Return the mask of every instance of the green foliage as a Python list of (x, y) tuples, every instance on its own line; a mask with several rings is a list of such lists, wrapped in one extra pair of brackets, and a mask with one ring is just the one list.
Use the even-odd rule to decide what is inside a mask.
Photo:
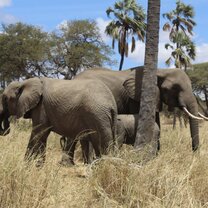
[(0, 84), (3, 89), (7, 84), (13, 80), (16, 80), (28, 78), (36, 76), (50, 76), (52, 77), (62, 75), (65, 79), (69, 79), (76, 75), (78, 72), (90, 67), (98, 66), (102, 66), (105, 64), (115, 64), (111, 60), (111, 56), (113, 53), (112, 49), (104, 43), (100, 35), (100, 32), (95, 21), (85, 20), (77, 20), (68, 22), (65, 26), (62, 26), (57, 32), (51, 33), (47, 33), (43, 31), (38, 27), (21, 23), (6, 25), (2, 25), (2, 31), (0, 34)]
[(175, 66), (179, 68), (185, 67), (185, 71), (187, 67), (191, 65), (191, 58), (193, 61), (196, 55), (195, 50), (195, 45), (191, 39), (193, 29), (196, 24), (193, 19), (194, 15), (194, 10), (192, 6), (191, 5), (187, 5), (178, 0), (176, 3), (176, 8), (170, 12), (168, 13), (163, 14), (163, 17), (168, 19), (167, 20), (169, 21), (164, 24), (163, 29), (165, 31), (170, 31), (169, 36), (170, 42), (173, 44), (166, 44), (165, 47), (166, 49), (171, 48), (172, 50), (171, 57), (166, 60), (166, 64), (169, 65), (173, 62), (174, 62)]
[(200, 63), (202, 64), (197, 64), (193, 65), (193, 69), (192, 70), (188, 70), (187, 73), (189, 76), (192, 82), (193, 90), (198, 94), (202, 93), (205, 90), (203, 89), (208, 89), (208, 63)]
[(105, 64), (109, 64), (110, 65), (114, 63), (111, 59), (111, 56), (113, 53), (109, 46), (106, 45), (101, 38), (99, 30), (95, 21), (87, 20), (76, 20), (72, 21), (68, 21), (60, 27), (58, 31), (54, 32), (51, 37), (53, 41), (54, 45), (51, 50), (51, 60), (55, 63), (55, 67), (57, 68), (56, 74), (64, 76), (65, 79), (70, 79), (75, 76), (79, 72), (87, 68), (98, 66), (101, 66)]
[(19, 23), (7, 25), (2, 25), (2, 32), (0, 35), (0, 75), (2, 82), (3, 80), (2, 86), (7, 82), (15, 79), (19, 80), (21, 78), (26, 78), (43, 74), (47, 74), (44, 66), (47, 60), (47, 52), (49, 48), (49, 42), (47, 37), (47, 33), (43, 32), (40, 28), (30, 25), (27, 25), (19, 22)]
[(163, 27), (163, 30), (166, 31), (170, 31), (170, 40), (175, 37), (176, 33), (180, 30), (186, 35), (190, 34), (191, 36), (192, 34), (193, 28), (196, 24), (193, 19), (194, 15), (194, 10), (192, 6), (190, 5), (186, 5), (179, 0), (177, 1), (176, 2), (176, 8), (170, 12), (169, 13), (165, 13), (164, 12), (163, 17), (167, 18), (169, 22), (166, 22)]
[(108, 18), (112, 13), (114, 17), (114, 19), (107, 25), (106, 29), (106, 33), (110, 36), (112, 37), (112, 46), (114, 49), (115, 45), (115, 40), (119, 41), (118, 42), (118, 51), (121, 56), (120, 66), (119, 68), (121, 71), (125, 54), (126, 58), (128, 56), (129, 46), (129, 41), (128, 39), (130, 35), (131, 39), (131, 51), (132, 53), (135, 49), (135, 38), (136, 36), (139, 40), (144, 41), (145, 33), (146, 29), (145, 18), (146, 16), (142, 7), (138, 5), (137, 4), (135, 0), (121, 0), (123, 1), (119, 1), (114, 4), (114, 8), (109, 7), (106, 11)]
[[(194, 91), (198, 96), (198, 97), (203, 99), (204, 100), (205, 100), (206, 107), (207, 109), (203, 109), (205, 108), (201, 107), (205, 114), (207, 115), (208, 110), (208, 63), (200, 63), (202, 64), (197, 64), (193, 65), (193, 69), (192, 70), (188, 70), (187, 73), (189, 76), (191, 80), (193, 89)], [(198, 100), (200, 100), (199, 98)], [(200, 103), (199, 104), (200, 106)]]
[(165, 44), (165, 48), (168, 49), (172, 49), (171, 56), (171, 57), (166, 60), (166, 63), (169, 67), (171, 63), (175, 63), (175, 66), (178, 68), (182, 68), (183, 65), (186, 69), (189, 66), (191, 66), (191, 61), (190, 59), (194, 60), (196, 55), (196, 49), (195, 45), (191, 40), (189, 36), (184, 35), (184, 33), (179, 31), (180, 32), (176, 33), (172, 40), (172, 44)]

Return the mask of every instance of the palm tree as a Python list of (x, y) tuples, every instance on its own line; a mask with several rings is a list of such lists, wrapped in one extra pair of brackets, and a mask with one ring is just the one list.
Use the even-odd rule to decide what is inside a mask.
[(171, 41), (173, 39), (175, 35), (179, 30), (183, 31), (184, 34), (188, 36), (188, 34), (191, 35), (193, 35), (192, 30), (193, 32), (193, 28), (196, 24), (193, 19), (194, 15), (194, 10), (192, 6), (191, 5), (187, 5), (178, 0), (176, 3), (176, 9), (175, 9), (168, 13), (164, 13), (163, 16), (163, 17), (168, 19), (169, 22), (166, 22), (163, 27), (163, 30), (166, 31), (170, 31), (170, 35), (169, 36)]
[(185, 69), (191, 64), (190, 61), (191, 59), (194, 60), (196, 55), (195, 52), (195, 46), (193, 42), (192, 42), (190, 38), (193, 34), (192, 32), (194, 27), (196, 24), (193, 19), (194, 15), (194, 10), (192, 6), (184, 4), (179, 0), (176, 3), (176, 9), (175, 9), (168, 13), (163, 14), (163, 17), (167, 18), (169, 22), (166, 22), (163, 27), (164, 32), (165, 31), (170, 31), (169, 37), (170, 41), (174, 44), (166, 44), (165, 47), (166, 49), (170, 48), (173, 50), (171, 54), (171, 56), (166, 62), (167, 65), (171, 65), (170, 64), (173, 60), (172, 58), (176, 59), (175, 60), (175, 66), (179, 68), (185, 67)]
[[(184, 68), (186, 72), (187, 67), (190, 66), (191, 66), (191, 59), (194, 60), (196, 55), (196, 49), (195, 45), (191, 40), (189, 36), (184, 35), (184, 33), (182, 32), (178, 32), (173, 38), (172, 42), (174, 43), (172, 44), (168, 44), (170, 43), (165, 44), (165, 48), (168, 49), (172, 49), (171, 56), (166, 61), (166, 65), (170, 66), (171, 63), (175, 62), (175, 66), (178, 68), (180, 68), (184, 67)], [(177, 43), (177, 47), (176, 45)]]
[(152, 153), (155, 154), (157, 149), (156, 143), (157, 142), (153, 140), (154, 136), (155, 117), (156, 101), (156, 95), (157, 93), (156, 88), (157, 78), (156, 74), (158, 59), (158, 55), (159, 33), (160, 11), (160, 0), (148, 0), (147, 28), (146, 41), (145, 56), (144, 71), (142, 83), (142, 89), (140, 107), (138, 124), (138, 129), (134, 146), (135, 148), (139, 148), (146, 144), (151, 142), (153, 145)]
[(146, 28), (145, 19), (146, 16), (142, 7), (138, 5), (137, 6), (136, 0), (124, 0), (117, 2), (114, 4), (114, 8), (109, 7), (106, 11), (106, 12), (109, 18), (111, 13), (112, 14), (113, 14), (115, 19), (110, 22), (107, 26), (105, 31), (110, 37), (111, 35), (113, 39), (112, 42), (112, 48), (116, 47), (115, 46), (115, 42), (117, 39), (118, 43), (118, 51), (121, 56), (119, 70), (122, 70), (122, 68), (124, 60), (124, 56), (128, 56), (129, 47), (128, 44), (128, 39), (130, 35), (131, 37), (131, 51), (132, 53), (135, 49), (136, 43), (135, 37), (136, 35), (139, 40), (144, 41), (145, 32)]

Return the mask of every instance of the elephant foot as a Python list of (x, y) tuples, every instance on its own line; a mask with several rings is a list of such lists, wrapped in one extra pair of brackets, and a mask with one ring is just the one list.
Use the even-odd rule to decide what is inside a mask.
[(72, 167), (76, 164), (72, 161), (64, 160), (62, 160), (58, 162), (59, 165), (65, 167)]
[(75, 165), (74, 161), (73, 160), (69, 155), (65, 154), (63, 154), (62, 157), (61, 161), (58, 162), (59, 165), (66, 167), (71, 167)]
[(44, 165), (45, 161), (43, 160), (37, 160), (35, 164), (36, 168), (42, 168)]

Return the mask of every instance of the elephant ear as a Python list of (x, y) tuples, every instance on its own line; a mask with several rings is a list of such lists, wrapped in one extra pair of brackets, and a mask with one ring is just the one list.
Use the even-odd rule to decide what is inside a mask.
[(134, 100), (139, 102), (140, 101), (141, 91), (142, 84), (141, 80), (142, 80), (143, 73), (140, 72), (142, 71), (135, 70), (131, 72), (129, 76), (125, 81), (123, 84), (123, 85), (127, 92), (130, 98)]
[(42, 94), (42, 83), (40, 79), (38, 78), (30, 78), (32, 79), (25, 80), (20, 86), (18, 90), (17, 97), (18, 98), (17, 103), (17, 118), (19, 118), (21, 117), (30, 110), (34, 108), (39, 102)]

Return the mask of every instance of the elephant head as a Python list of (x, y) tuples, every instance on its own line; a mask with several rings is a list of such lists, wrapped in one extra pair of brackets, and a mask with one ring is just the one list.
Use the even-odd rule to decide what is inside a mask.
[(42, 84), (40, 79), (38, 78), (32, 78), (21, 82), (14, 82), (10, 83), (6, 89), (4, 91), (2, 96), (3, 112), (2, 110), (3, 114), (4, 115), (0, 121), (1, 121), (0, 126), (2, 125), (2, 122), (4, 122), (4, 132), (8, 127), (8, 118), (13, 115), (19, 118), (27, 115), (31, 109), (33, 109), (39, 102), (41, 98), (42, 92)]
[[(166, 69), (162, 70), (157, 70), (157, 84), (159, 91), (159, 97), (157, 105), (162, 111), (162, 103), (167, 104), (169, 111), (173, 111), (174, 107), (178, 107), (185, 112), (189, 116), (190, 128), (192, 140), (192, 148), (194, 152), (199, 146), (199, 141), (198, 120), (203, 118), (198, 118), (198, 105), (194, 95), (192, 91), (191, 82), (189, 78), (183, 70), (179, 69)], [(136, 70), (132, 72), (129, 78), (125, 81), (124, 86), (127, 90), (131, 98), (140, 101), (142, 73)], [(140, 78), (139, 82), (137, 81), (139, 76)], [(135, 86), (140, 85), (139, 88)]]

